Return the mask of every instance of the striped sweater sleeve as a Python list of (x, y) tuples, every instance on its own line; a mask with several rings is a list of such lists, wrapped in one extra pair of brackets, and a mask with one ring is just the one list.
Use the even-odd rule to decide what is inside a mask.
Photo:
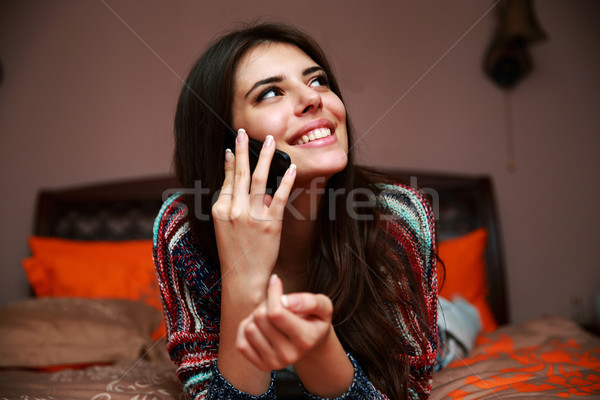
[[(426, 398), (431, 391), (433, 368), (435, 364), (438, 346), (437, 308), (438, 294), (435, 247), (436, 241), (434, 215), (429, 203), (419, 191), (414, 188), (402, 185), (387, 185), (379, 186), (382, 191), (378, 199), (379, 205), (385, 215), (390, 217), (385, 219), (386, 228), (395, 246), (397, 256), (412, 267), (417, 284), (424, 297), (427, 315), (420, 315), (411, 310), (397, 308), (390, 310), (400, 335), (406, 339), (409, 365), (409, 396), (414, 399)], [(407, 282), (398, 282), (396, 290), (412, 290), (411, 285)], [(417, 343), (416, 338), (424, 338), (426, 345), (424, 349)], [(423, 332), (419, 319), (429, 327), (429, 332)]]
[(167, 349), (172, 360), (177, 365), (177, 375), (182, 382), (184, 391), (190, 399), (198, 400), (221, 399), (252, 399), (263, 400), (275, 398), (273, 380), (267, 393), (260, 396), (253, 396), (240, 392), (221, 376), (216, 366), (219, 341), (220, 303), (220, 272), (219, 267), (207, 259), (192, 237), (187, 216), (187, 208), (182, 201), (182, 196), (174, 195), (165, 202), (156, 219), (154, 227), (153, 255), (162, 299), (167, 333)]

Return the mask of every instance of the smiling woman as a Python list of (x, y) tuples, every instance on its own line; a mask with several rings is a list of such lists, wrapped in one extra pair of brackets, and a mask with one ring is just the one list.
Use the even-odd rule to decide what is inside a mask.
[[(189, 397), (197, 399), (250, 398), (268, 399), (285, 398), (277, 383), (282, 376), (293, 376), (301, 395), (310, 398), (394, 399), (421, 398), (429, 395), (438, 342), (436, 318), (437, 288), (434, 223), (430, 205), (418, 191), (353, 165), (352, 130), (337, 81), (323, 52), (309, 36), (293, 27), (276, 24), (260, 24), (226, 34), (211, 45), (193, 67), (180, 96), (175, 121), (175, 163), (177, 175), (187, 194), (176, 194), (166, 201), (155, 223), (154, 258), (161, 289), (167, 328), (167, 346)], [(276, 149), (288, 153), (293, 163), (283, 175), (278, 189), (271, 195), (264, 192), (270, 163)], [(264, 143), (254, 170), (250, 170), (248, 148), (250, 138)], [(224, 146), (227, 130), (236, 129), (235, 153)]]

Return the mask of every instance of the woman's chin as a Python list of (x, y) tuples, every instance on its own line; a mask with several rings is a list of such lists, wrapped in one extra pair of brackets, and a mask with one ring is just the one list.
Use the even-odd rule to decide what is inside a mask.
[(347, 157), (344, 153), (343, 157), (337, 157), (334, 159), (324, 160), (320, 163), (309, 165), (298, 165), (297, 168), (296, 185), (305, 186), (310, 185), (311, 182), (315, 182), (312, 185), (327, 182), (330, 177), (346, 168), (347, 164)]

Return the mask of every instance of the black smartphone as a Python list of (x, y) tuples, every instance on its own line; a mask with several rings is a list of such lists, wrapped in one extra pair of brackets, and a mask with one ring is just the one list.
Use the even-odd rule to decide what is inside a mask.
[[(291, 160), (288, 154), (280, 150), (276, 149), (271, 162), (266, 187), (266, 193), (271, 195), (275, 193), (283, 176), (291, 164)], [(249, 163), (252, 174), (255, 170), (263, 143), (249, 137), (249, 143), (248, 147), (249, 151)], [(225, 148), (228, 148), (235, 153), (235, 146), (237, 133), (228, 127), (226, 131), (225, 140)]]

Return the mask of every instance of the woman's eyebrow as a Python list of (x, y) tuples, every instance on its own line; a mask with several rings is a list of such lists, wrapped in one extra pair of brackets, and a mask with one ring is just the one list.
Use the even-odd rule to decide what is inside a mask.
[(283, 81), (283, 76), (275, 76), (257, 81), (250, 89), (245, 95), (244, 98), (247, 98), (250, 93), (256, 88), (262, 85), (268, 84), (276, 82), (280, 82)]
[(322, 67), (318, 66), (314, 66), (308, 68), (303, 71), (303, 76), (309, 75), (317, 71), (322, 71), (323, 69)]

